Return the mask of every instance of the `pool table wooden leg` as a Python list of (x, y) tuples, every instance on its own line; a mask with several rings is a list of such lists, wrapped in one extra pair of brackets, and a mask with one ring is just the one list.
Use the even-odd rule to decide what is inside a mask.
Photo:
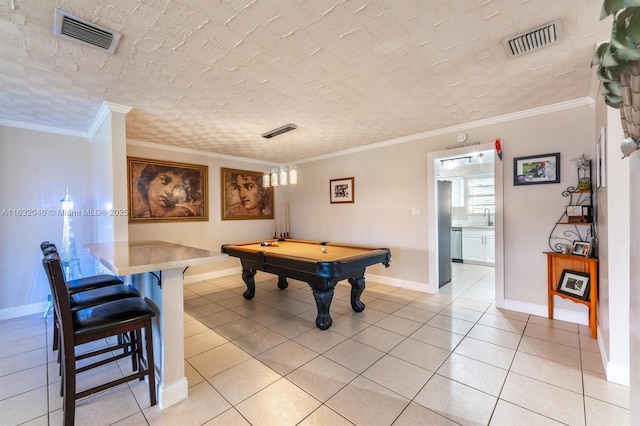
[(255, 282), (254, 278), (258, 270), (252, 269), (243, 269), (242, 274), (242, 278), (245, 283), (247, 290), (243, 293), (243, 297), (249, 300), (253, 298), (255, 294)]
[(326, 290), (320, 290), (313, 288), (313, 294), (316, 301), (317, 308), (317, 312), (316, 325), (319, 329), (324, 330), (328, 329), (332, 325), (332, 320), (329, 312), (332, 299), (334, 293), (334, 289), (330, 288)]
[(356, 312), (362, 312), (365, 308), (365, 303), (361, 302), (360, 297), (363, 292), (365, 288), (365, 281), (364, 276), (357, 278), (349, 278), (348, 281), (352, 286), (351, 293), (351, 301), (352, 309)]
[(277, 283), (279, 289), (283, 290), (287, 288), (288, 287), (288, 283), (286, 279), (286, 276), (280, 275), (279, 274), (278, 285)]

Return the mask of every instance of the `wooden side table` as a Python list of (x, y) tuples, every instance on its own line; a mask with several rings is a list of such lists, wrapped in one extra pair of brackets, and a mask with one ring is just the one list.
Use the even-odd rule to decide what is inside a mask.
[[(597, 275), (598, 258), (583, 257), (575, 255), (552, 252), (544, 252), (547, 256), (548, 276), (548, 318), (553, 319), (554, 312), (553, 297), (556, 296), (587, 306), (589, 311), (589, 326), (591, 330), (591, 335), (594, 340), (597, 336), (597, 300), (598, 290)], [(564, 270), (567, 270), (586, 273), (590, 276), (589, 300), (583, 300), (579, 298), (556, 291)]]

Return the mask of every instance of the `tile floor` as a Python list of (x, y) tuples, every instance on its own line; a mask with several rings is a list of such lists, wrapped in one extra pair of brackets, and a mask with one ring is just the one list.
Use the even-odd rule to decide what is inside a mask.
[[(280, 292), (272, 275), (258, 273), (256, 298), (247, 302), (241, 295), (245, 288), (239, 275), (185, 285), (185, 365), (190, 387), (188, 399), (163, 411), (150, 406), (145, 382), (132, 382), (84, 399), (77, 404), (76, 421), (78, 425), (358, 425), (548, 425), (629, 425), (629, 388), (606, 382), (596, 341), (591, 338), (587, 327), (494, 308), (494, 271), (488, 267), (454, 264), (454, 280), (435, 296), (369, 282), (361, 300), (368, 305), (363, 313), (353, 313), (349, 301), (349, 284), (338, 284), (331, 309), (334, 325), (324, 332), (315, 328), (316, 307), (307, 284), (290, 280), (289, 289)], [(51, 350), (50, 317), (32, 316), (0, 323), (0, 425), (60, 425), (62, 417), (56, 354)], [(127, 370), (127, 364), (106, 366), (79, 380), (80, 389), (108, 372)]]

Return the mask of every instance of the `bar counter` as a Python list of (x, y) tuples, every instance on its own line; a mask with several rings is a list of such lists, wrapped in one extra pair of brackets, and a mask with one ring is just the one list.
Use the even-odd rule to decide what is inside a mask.
[(90, 254), (115, 275), (120, 276), (140, 290), (143, 296), (155, 304), (158, 314), (154, 320), (153, 338), (154, 342), (154, 355), (158, 380), (157, 396), (160, 407), (164, 409), (188, 397), (188, 384), (184, 370), (184, 308), (183, 273), (190, 266), (228, 260), (228, 255), (217, 252), (161, 241), (147, 241), (137, 242), (121, 241), (119, 242), (93, 243), (84, 244)]

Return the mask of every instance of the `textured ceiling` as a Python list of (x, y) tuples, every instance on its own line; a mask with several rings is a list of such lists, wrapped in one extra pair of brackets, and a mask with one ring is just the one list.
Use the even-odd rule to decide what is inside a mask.
[[(0, 0), (0, 124), (47, 127), (86, 134), (104, 101), (133, 107), (127, 115), (127, 138), (267, 161), (288, 162), (590, 96), (593, 70), (589, 67), (595, 44), (608, 38), (610, 23), (598, 21), (601, 1), (591, 0), (191, 0), (175, 1), (163, 0)], [(123, 34), (114, 55), (53, 36), (53, 21), (55, 7)], [(515, 58), (508, 58), (501, 40), (561, 17), (564, 37), (555, 45)], [(267, 140), (260, 134), (288, 123), (298, 124), (298, 130)]]

